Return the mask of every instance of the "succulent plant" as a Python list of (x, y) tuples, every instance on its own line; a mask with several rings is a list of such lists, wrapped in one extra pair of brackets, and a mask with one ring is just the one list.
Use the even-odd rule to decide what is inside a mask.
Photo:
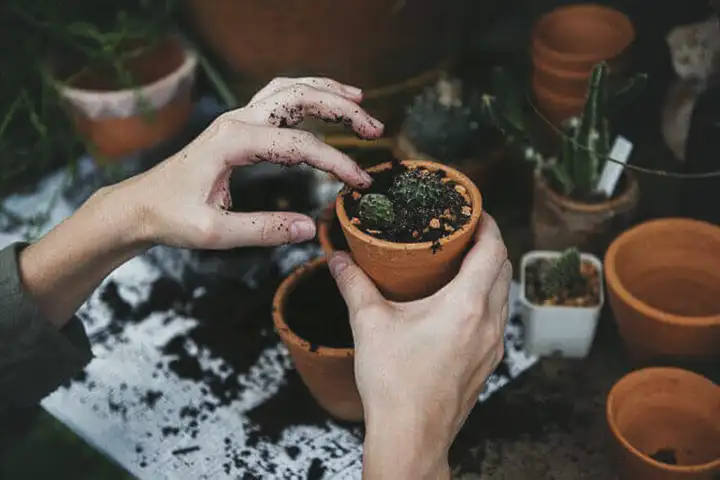
[(477, 156), (479, 151), (487, 142), (482, 141), (484, 131), (496, 133), (496, 129), (483, 123), (482, 97), (479, 92), (465, 88), (461, 80), (454, 78), (441, 78), (436, 85), (427, 88), (415, 98), (407, 110), (403, 129), (405, 134), (421, 152), (446, 163), (458, 163)]
[(483, 101), (486, 118), (504, 132), (509, 140), (522, 148), (525, 158), (536, 163), (539, 169), (546, 171), (558, 184), (565, 195), (579, 194), (581, 196), (594, 193), (611, 149), (611, 135), (608, 117), (609, 111), (625, 103), (647, 84), (647, 76), (643, 73), (632, 77), (621, 86), (611, 89), (609, 85), (609, 67), (604, 61), (594, 66), (589, 81), (589, 85), (585, 103), (581, 116), (567, 119), (562, 126), (564, 131), (561, 148), (557, 156), (553, 158), (545, 158), (534, 148), (538, 143), (534, 140), (523, 111), (524, 96), (522, 91), (513, 79), (501, 70), (496, 70), (495, 88), (497, 92), (492, 95), (485, 95)]
[(389, 192), (394, 201), (405, 208), (418, 210), (421, 209), (434, 209), (441, 208), (446, 198), (446, 187), (440, 178), (434, 173), (426, 170), (416, 169), (411, 169), (397, 176)]
[(556, 259), (552, 261), (547, 269), (543, 271), (540, 277), (540, 285), (543, 292), (548, 298), (560, 295), (564, 291), (570, 290), (584, 280), (581, 271), (581, 256), (579, 250), (573, 247), (566, 250)]
[(368, 193), (361, 197), (358, 206), (358, 216), (363, 225), (372, 229), (386, 229), (393, 225), (396, 217), (393, 202), (387, 196), (382, 194)]

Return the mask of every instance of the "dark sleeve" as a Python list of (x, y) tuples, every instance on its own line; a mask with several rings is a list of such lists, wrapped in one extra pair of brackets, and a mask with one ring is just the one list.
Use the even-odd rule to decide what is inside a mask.
[(83, 368), (92, 358), (89, 342), (79, 318), (74, 318), (60, 331), (46, 320), (21, 282), (18, 266), (18, 255), (27, 244), (14, 244), (0, 251), (0, 411), (13, 407), (22, 407), (36, 404)]

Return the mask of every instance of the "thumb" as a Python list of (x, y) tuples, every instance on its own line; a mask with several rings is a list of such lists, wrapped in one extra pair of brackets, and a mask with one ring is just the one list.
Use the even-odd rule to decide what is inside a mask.
[(346, 252), (335, 252), (329, 260), (328, 264), (331, 272), (348, 307), (351, 322), (353, 322), (356, 315), (361, 308), (374, 304), (386, 302), (371, 279), (360, 269)]

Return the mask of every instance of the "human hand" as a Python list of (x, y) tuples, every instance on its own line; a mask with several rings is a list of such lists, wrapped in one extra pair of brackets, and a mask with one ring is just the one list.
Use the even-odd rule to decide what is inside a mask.
[(147, 243), (206, 249), (224, 249), (242, 246), (264, 246), (306, 241), (315, 236), (315, 224), (308, 216), (290, 212), (273, 212), (237, 213), (227, 211), (231, 206), (229, 179), (233, 168), (264, 162), (286, 165), (308, 164), (332, 173), (344, 182), (357, 187), (367, 187), (371, 181), (370, 177), (346, 155), (320, 141), (311, 133), (279, 127), (292, 127), (308, 116), (315, 116), (331, 122), (343, 122), (364, 138), (374, 138), (382, 135), (383, 125), (357, 106), (363, 95), (359, 89), (321, 78), (280, 78), (274, 80), (254, 96), (247, 106), (221, 115), (210, 127), (184, 149), (150, 170), (115, 186), (103, 190), (96, 196), (113, 198), (111, 203), (133, 205), (137, 237)]
[(467, 255), (456, 278), (433, 296), (413, 302), (395, 303), (385, 300), (372, 282), (346, 253), (336, 253), (328, 263), (348, 306), (355, 343), (355, 370), (358, 389), (363, 402), (367, 430), (365, 449), (365, 478), (449, 478), (448, 450), (478, 397), (488, 376), (494, 371), (504, 354), (504, 331), (508, 314), (508, 299), (512, 270), (498, 226), (491, 216), (484, 214), (475, 245)]

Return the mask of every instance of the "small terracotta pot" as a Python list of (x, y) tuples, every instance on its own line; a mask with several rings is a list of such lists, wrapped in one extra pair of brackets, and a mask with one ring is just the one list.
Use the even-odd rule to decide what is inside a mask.
[(544, 116), (546, 120), (556, 126), (560, 126), (563, 121), (573, 116), (581, 116), (585, 103), (585, 96), (561, 95), (545, 89), (545, 88), (533, 83), (533, 88), (536, 105), (540, 113)]
[(622, 56), (629, 48), (635, 37), (635, 30), (629, 18), (617, 10), (604, 6), (593, 4), (576, 4), (557, 8), (541, 17), (535, 24), (532, 34), (532, 54), (535, 59), (554, 68), (566, 71), (589, 71), (593, 65), (603, 60), (612, 62)]
[(172, 37), (136, 57), (128, 61), (125, 68), (134, 75), (141, 84), (138, 90), (150, 110), (148, 117), (137, 111), (138, 93), (130, 89), (118, 90), (112, 77), (107, 73), (90, 69), (73, 76), (65, 85), (60, 85), (60, 92), (67, 101), (69, 111), (77, 130), (91, 145), (99, 156), (99, 162), (115, 160), (156, 145), (180, 132), (187, 123), (192, 109), (192, 87), (194, 83), (197, 61), (195, 55), (184, 47), (179, 39)]
[(669, 218), (649, 221), (633, 228), (619, 236), (610, 246), (605, 257), (605, 271), (610, 303), (621, 334), (631, 355), (638, 361), (652, 360), (657, 357), (684, 360), (720, 359), (720, 227), (707, 223), (689, 219)]
[[(492, 150), (483, 158), (469, 158), (453, 166), (468, 177), (474, 183), (480, 188), (491, 183), (506, 153), (506, 146), (503, 144)], [(395, 139), (392, 150), (394, 156), (399, 159), (406, 158), (410, 158), (428, 161), (438, 163), (443, 163), (431, 156), (419, 151), (413, 141), (405, 135), (402, 129)]]
[(333, 218), (335, 214), (334, 204), (327, 207), (318, 218), (317, 223), (317, 234), (318, 240), (325, 255), (328, 259), (332, 255), (335, 250), (335, 247), (332, 242), (330, 233), (332, 225)]
[[(618, 471), (622, 480), (715, 480), (720, 474), (720, 387), (704, 377), (684, 370), (673, 368), (647, 368), (630, 373), (618, 381), (611, 390), (607, 398), (606, 416), (609, 427), (615, 441), (614, 447)], [(650, 456), (672, 455), (676, 457), (676, 465), (664, 463)]]
[[(363, 406), (356, 386), (354, 372), (354, 348), (332, 348), (314, 345), (299, 336), (290, 329), (286, 320), (286, 307), (289, 297), (298, 285), (312, 273), (319, 269), (327, 269), (327, 260), (321, 257), (302, 266), (296, 270), (282, 282), (275, 295), (273, 303), (273, 318), (275, 329), (288, 349), (299, 374), (318, 404), (335, 418), (346, 421), (363, 421)], [(318, 303), (324, 299), (318, 298)]]
[(536, 64), (532, 76), (532, 83), (534, 92), (538, 89), (571, 99), (585, 99), (588, 90), (591, 71), (584, 72), (564, 71), (553, 68), (546, 65)]
[(617, 234), (630, 225), (635, 215), (639, 198), (639, 189), (636, 177), (626, 170), (624, 190), (618, 196), (605, 202), (592, 204), (575, 201), (553, 190), (543, 175), (536, 173), (534, 179), (534, 193), (531, 223), (535, 249), (540, 250), (562, 250), (572, 247), (577, 247), (583, 251), (597, 255), (603, 255), (607, 247)]
[[(454, 278), (458, 271), (465, 254), (471, 244), (482, 213), (482, 198), (479, 190), (468, 177), (451, 167), (434, 162), (418, 160), (406, 160), (401, 163), (409, 167), (422, 167), (433, 171), (442, 170), (447, 176), (458, 184), (466, 188), (471, 201), (472, 213), (468, 223), (447, 237), (440, 239), (440, 249), (433, 248), (433, 242), (411, 243), (394, 243), (370, 236), (351, 224), (345, 208), (342, 194), (337, 197), (336, 212), (355, 261), (369, 276), (388, 299), (396, 301), (412, 301), (428, 296), (436, 292)], [(391, 168), (391, 163), (385, 163), (368, 169), (370, 173), (377, 172)]]

